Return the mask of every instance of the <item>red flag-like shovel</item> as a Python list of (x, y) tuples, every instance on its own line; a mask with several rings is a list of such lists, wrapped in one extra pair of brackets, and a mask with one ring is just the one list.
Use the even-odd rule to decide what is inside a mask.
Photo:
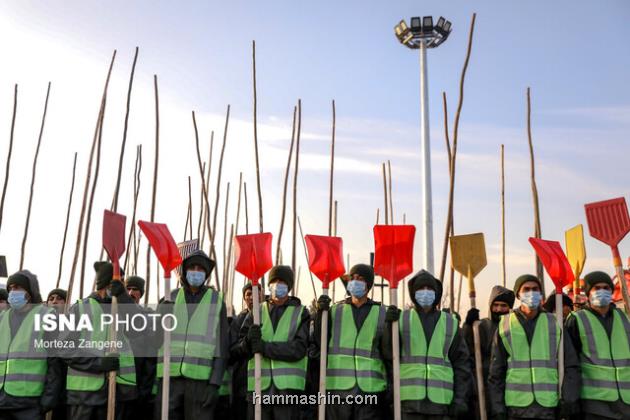
[[(166, 224), (140, 221), (137, 223), (144, 234), (157, 257), (164, 271), (165, 289), (165, 294), (164, 301), (169, 302), (171, 298), (171, 271), (181, 264), (182, 258), (179, 252), (176, 244)], [(170, 350), (171, 336), (170, 329), (165, 329), (164, 333), (163, 354), (163, 372), (162, 395), (161, 418), (168, 419), (169, 403), (170, 375)]]
[[(343, 256), (343, 245), (342, 238), (325, 236), (310, 235), (306, 235), (305, 239), (307, 247), (308, 256), (309, 270), (319, 278), (322, 282), (322, 294), (328, 297), (329, 284), (342, 275), (345, 271)], [(325, 395), (326, 389), (326, 378), (328, 335), (328, 311), (322, 311), (321, 322), (320, 359), (320, 376), (319, 389), (320, 395)], [(325, 398), (319, 403), (318, 419), (325, 420)]]
[(630, 217), (626, 203), (625, 198), (621, 197), (619, 198), (586, 204), (585, 208), (590, 234), (593, 237), (605, 243), (611, 247), (617, 277), (621, 283), (626, 312), (630, 314), (630, 300), (627, 284), (621, 280), (624, 278), (622, 263), (618, 248), (618, 244), (630, 231)]
[[(412, 225), (374, 225), (375, 254), (374, 265), (375, 273), (386, 279), (390, 286), (390, 304), (397, 307), (397, 289), (399, 281), (413, 271), (413, 246), (416, 227)], [(398, 322), (393, 322), (392, 327), (393, 365), (394, 399), (394, 420), (400, 420), (401, 416), (400, 385), (400, 363)]]
[[(260, 325), (259, 279), (263, 277), (268, 270), (273, 266), (273, 262), (271, 253), (272, 237), (272, 233), (258, 233), (260, 234), (238, 235), (234, 237), (235, 255), (236, 264), (234, 269), (252, 281), (253, 311), (253, 319), (254, 325)], [(262, 416), (261, 407), (261, 367), (262, 361), (260, 353), (255, 353), (255, 394), (259, 399), (254, 398), (255, 410), (255, 419), (260, 420)]]
[[(125, 241), (125, 232), (126, 216), (105, 210), (103, 220), (103, 227), (102, 238), (103, 246), (112, 262), (113, 268), (113, 281), (120, 281), (120, 272), (119, 259), (124, 254), (126, 246)], [(115, 419), (116, 372), (117, 371), (110, 371), (108, 374), (108, 396), (107, 419), (111, 420)], [(111, 310), (111, 314), (114, 319), (117, 315), (117, 300), (116, 296), (112, 296)], [(116, 333), (115, 322), (110, 327), (110, 335), (109, 339), (113, 342), (116, 341)]]
[[(530, 237), (529, 240), (542, 263), (553, 282), (556, 288), (555, 305), (555, 313), (556, 319), (561, 331), (563, 327), (563, 316), (562, 291), (563, 287), (572, 283), (574, 279), (574, 275), (573, 270), (559, 242), (540, 239)], [(561, 333), (560, 346), (558, 354), (559, 392), (561, 392), (563, 380), (564, 368), (564, 335)]]

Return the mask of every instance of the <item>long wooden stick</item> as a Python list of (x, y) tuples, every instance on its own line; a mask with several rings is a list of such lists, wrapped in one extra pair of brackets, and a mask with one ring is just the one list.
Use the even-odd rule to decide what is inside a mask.
[(391, 168), (391, 164), (390, 160), (387, 161), (388, 173), (388, 186), (389, 206), (390, 224), (394, 225), (393, 197), (392, 196), (392, 181)]
[[(259, 157), (259, 152), (257, 130), (257, 96), (256, 73), (256, 65), (255, 42), (253, 39), (252, 44), (253, 82), (253, 115), (254, 137), (256, 172), (257, 187), (259, 208), (259, 232), (263, 234), (263, 203), (261, 183)], [(259, 413), (257, 410), (257, 419), (259, 419)], [(298, 145), (299, 143), (299, 133), (298, 135)]]
[(89, 190), (94, 155), (99, 135), (100, 126), (103, 118), (106, 101), (107, 92), (111, 74), (116, 54), (116, 50), (114, 50), (108, 71), (102, 96), (100, 107), (94, 132), (92, 144), (88, 162), (87, 172), (85, 181), (81, 211), (79, 221), (75, 250), (68, 288), (66, 304), (65, 308), (67, 309), (72, 301), (72, 291), (74, 284), (75, 275), (80, 252), (81, 242), (83, 235), (83, 226), (85, 215)]
[(192, 240), (193, 235), (192, 214), (192, 197), (191, 178), (192, 177), (188, 176), (188, 199), (189, 197), (188, 206), (187, 221), (188, 225), (187, 227), (189, 236), (188, 240)]
[[(304, 238), (304, 234), (302, 228), (301, 222), (299, 217), (297, 218), (300, 234), (300, 236), (302, 241), (305, 257), (308, 262), (308, 255), (306, 243)], [(309, 271), (310, 279), (313, 291), (314, 300), (315, 299), (317, 299), (317, 295), (314, 281), (312, 273)]]
[(502, 250), (501, 254), (502, 264), (502, 279), (503, 287), (506, 287), (506, 235), (505, 212), (505, 180), (504, 157), (504, 146), (505, 145), (501, 144), (501, 218), (502, 240)]
[(229, 204), (230, 188), (230, 184), (228, 181), (226, 189), (226, 195), (224, 215), (223, 243), (223, 260), (224, 260), (222, 281), (224, 293), (228, 294), (228, 290), (229, 285), (228, 283), (229, 261), (229, 257), (227, 247), (227, 238), (228, 212)]
[[(243, 175), (240, 171), (239, 178), (239, 186), (237, 204), (236, 222), (235, 223), (234, 232), (232, 236), (232, 243), (233, 241), (233, 236), (238, 235), (239, 227), (240, 214), (241, 204), (241, 200), (243, 181)], [(234, 293), (236, 272), (235, 268), (234, 259), (235, 257), (233, 252), (232, 257), (232, 261), (230, 277), (230, 298), (228, 304), (232, 309), (234, 306)], [(230, 247), (233, 245), (230, 243)]]
[[(131, 259), (129, 254), (137, 255), (136, 238), (136, 215), (138, 199), (140, 188), (140, 177), (142, 165), (142, 145), (138, 145), (136, 149), (136, 157), (134, 171), (133, 206), (132, 217), (129, 236), (128, 237), (128, 241), (126, 249), (128, 250), (125, 254), (125, 260), (124, 265), (126, 274), (129, 270), (128, 263)], [(131, 248), (132, 244), (134, 248)]]
[[(204, 179), (204, 172), (201, 157), (198, 130), (196, 120), (195, 111), (192, 111), (192, 118), (195, 137), (195, 142), (197, 159), (201, 183), (202, 183), (202, 192), (204, 197), (206, 209), (206, 213), (209, 214), (210, 208), (208, 193), (208, 188)], [(217, 202), (215, 206), (215, 217), (214, 219), (215, 223), (212, 229), (209, 227), (210, 220), (208, 216), (206, 223), (209, 236), (211, 239), (211, 244), (210, 255), (212, 255), (214, 242), (214, 237), (216, 226), (216, 215), (219, 197), (219, 185), (218, 183), (217, 192)], [(218, 182), (220, 182), (222, 165), (223, 155), (225, 147), (225, 134), (224, 139), (219, 169), (219, 177)], [(214, 131), (211, 134), (210, 163), (212, 158), (213, 141), (214, 137)], [(228, 107), (228, 116), (229, 114), (229, 105)], [(227, 120), (226, 122), (226, 130), (227, 128)], [(209, 178), (209, 172), (208, 174), (208, 180)]]
[(294, 272), (296, 268), (297, 250), (297, 245), (296, 241), (297, 233), (297, 191), (299, 167), (300, 140), (301, 136), (301, 98), (298, 101), (298, 119), (297, 128), (296, 145), (295, 168), (293, 182), (293, 226), (292, 249), (292, 263), (291, 265)]
[(389, 225), (389, 203), (388, 199), (387, 182), (386, 168), (385, 163), (382, 163), (383, 186), (384, 198), (384, 204), (385, 214), (384, 212), (385, 225)]
[[(332, 130), (331, 153), (330, 168), (329, 191), (329, 218), (328, 235), (331, 236), (333, 227), (333, 198), (334, 176), (334, 168), (335, 146), (336, 122), (336, 111), (335, 102), (333, 99), (332, 104)], [(333, 301), (334, 299), (334, 282), (333, 281)]]
[[(336, 200), (334, 201), (333, 220), (333, 226), (332, 233), (328, 235), (331, 236), (338, 236), (338, 232), (337, 230), (338, 224), (337, 225), (338, 206), (338, 201)], [(332, 300), (334, 303), (335, 299), (336, 291), (336, 286), (337, 282), (333, 282), (332, 285)]]
[[(211, 131), (210, 142), (210, 146), (208, 164), (208, 169), (206, 174), (205, 189), (209, 192), (212, 167), (213, 152), (214, 146), (214, 131)], [(210, 215), (209, 212), (210, 208), (209, 204), (209, 200), (205, 200), (206, 208), (205, 216), (205, 220), (202, 233), (202, 240), (200, 243), (201, 250), (205, 248), (205, 236), (206, 232), (209, 228)], [(208, 231), (208, 235), (210, 238), (210, 234)]]
[[(530, 89), (528, 86), (527, 91), (527, 131), (530, 156), (530, 168), (531, 184), (534, 212), (534, 238), (541, 238), (541, 229), (538, 192), (535, 176), (535, 162), (531, 128), (531, 102)], [(541, 284), (542, 293), (545, 297), (544, 278), (544, 272), (542, 264), (537, 255), (535, 255), (536, 272)]]
[(280, 264), (280, 260), (281, 242), (284, 229), (284, 225), (286, 213), (286, 201), (287, 197), (288, 181), (294, 146), (295, 141), (296, 129), (296, 121), (297, 107), (294, 106), (293, 118), (292, 127), (292, 131), (289, 154), (288, 155), (287, 162), (284, 179), (283, 190), (283, 196), (281, 216), (280, 224), (277, 243), (276, 250), (276, 265)]
[(12, 154), (14, 137), (14, 133), (16, 116), (17, 108), (18, 86), (19, 85), (15, 84), (14, 89), (14, 98), (12, 118), (10, 132), (9, 147), (6, 161), (5, 170), (5, 177), (3, 187), (2, 196), (0, 200), (0, 229), (1, 229), (3, 217), (4, 206), (7, 190), (9, 180), (10, 170), (10, 166)]
[(127, 138), (128, 126), (130, 111), (131, 95), (133, 84), (136, 65), (138, 56), (139, 48), (136, 47), (129, 81), (126, 105), (126, 111), (124, 121), (123, 136), (119, 158), (117, 177), (113, 200), (112, 209), (113, 212), (117, 212), (119, 192), (120, 188), (123, 164)]
[(75, 152), (73, 165), (71, 186), (69, 196), (67, 210), (65, 225), (62, 243), (60, 254), (58, 275), (55, 288), (59, 288), (60, 286), (61, 277), (63, 265), (63, 259), (65, 248), (67, 235), (69, 224), (74, 189), (76, 174), (77, 152)]
[(186, 212), (185, 225), (184, 234), (182, 240), (184, 241), (188, 240), (189, 234), (188, 230), (190, 217), (190, 201), (189, 201), (186, 207)]
[[(198, 241), (201, 241), (202, 229), (202, 224), (204, 221), (205, 208), (204, 201), (204, 194), (205, 184), (204, 177), (206, 169), (206, 162), (203, 162), (202, 169), (200, 198), (199, 215), (197, 227), (197, 236)], [(201, 246), (201, 242), (199, 242), (200, 248)]]
[(21, 271), (23, 269), (23, 265), (30, 221), (30, 219), (36, 176), (37, 163), (44, 129), (49, 97), (51, 85), (51, 81), (48, 84), (44, 107), (41, 123), (38, 139), (36, 150), (33, 161), (29, 200), (28, 203), (26, 220), (22, 242), (20, 262), (19, 266)]
[[(155, 112), (155, 149), (154, 166), (151, 210), (150, 217), (150, 221), (154, 223), (155, 217), (156, 197), (157, 191), (159, 167), (159, 130), (160, 126), (159, 115), (159, 95), (157, 75), (154, 75), (154, 90)], [(150, 245), (147, 241), (146, 264), (146, 284), (145, 305), (148, 304), (150, 288), (150, 277), (151, 269), (150, 271), (151, 251)], [(158, 277), (156, 281), (160, 281)]]
[(245, 217), (245, 224), (246, 234), (249, 234), (249, 227), (248, 208), (247, 190), (246, 186), (247, 184), (245, 181), (243, 184), (244, 191), (245, 207), (244, 205)]

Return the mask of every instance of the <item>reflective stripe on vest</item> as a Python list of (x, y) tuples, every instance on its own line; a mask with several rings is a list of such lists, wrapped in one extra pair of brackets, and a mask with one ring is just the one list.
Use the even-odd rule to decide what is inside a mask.
[(363, 392), (374, 393), (381, 392), (386, 389), (386, 373), (378, 345), (380, 340), (376, 339), (381, 336), (384, 328), (385, 308), (381, 305), (372, 305), (371, 309), (360, 330), (357, 332), (351, 304), (338, 304), (331, 307), (331, 317), (332, 329), (330, 337), (327, 365), (326, 390), (351, 390), (356, 384)]
[(226, 367), (222, 381), (222, 383), (219, 389), (219, 395), (222, 396), (229, 396), (231, 393), (231, 382), (232, 380), (231, 369), (227, 368)]
[[(100, 303), (92, 298), (87, 298), (78, 301), (78, 307), (79, 317), (86, 313), (91, 321), (93, 327), (92, 331), (81, 330), (80, 340), (79, 344), (88, 342), (99, 343), (103, 343), (109, 340), (110, 333), (108, 328), (103, 328), (102, 321), (103, 312)], [(66, 388), (71, 391), (96, 391), (101, 389), (105, 383), (106, 373), (95, 373), (79, 370), (69, 367), (68, 370)], [(118, 333), (119, 338), (122, 342), (122, 348), (119, 353), (119, 369), (116, 373), (116, 383), (122, 385), (136, 386), (136, 376), (135, 363), (131, 347), (124, 333), (120, 331)], [(104, 349), (90, 349), (94, 354), (95, 357), (105, 357), (106, 353)]]
[(448, 355), (451, 346), (457, 331), (457, 322), (455, 316), (440, 311), (440, 316), (428, 345), (420, 317), (415, 309), (407, 309), (403, 313), (400, 329), (402, 344), (400, 375), (401, 401), (423, 400), (427, 398), (432, 402), (438, 404), (450, 404), (453, 398), (454, 374)]
[[(272, 382), (276, 388), (281, 390), (290, 389), (303, 391), (305, 387), (307, 364), (307, 356), (295, 362), (288, 362), (262, 357), (261, 372), (261, 390), (265, 390), (269, 388)], [(284, 311), (274, 332), (272, 322), (269, 313), (268, 303), (266, 302), (261, 305), (261, 326), (262, 340), (266, 342), (287, 343), (294, 339), (299, 326), (303, 311), (305, 310), (304, 306), (287, 306)], [(254, 357), (248, 361), (248, 391), (254, 391)]]
[(505, 401), (506, 406), (513, 407), (527, 407), (535, 401), (543, 407), (552, 408), (558, 406), (558, 370), (557, 359), (561, 333), (554, 316), (548, 313), (541, 312), (537, 318), (531, 345), (528, 341), (526, 333), (516, 315), (514, 312), (502, 317), (500, 323), (499, 331), (502, 342), (508, 354), (508, 368), (506, 376)]
[(15, 337), (11, 337), (10, 317), (14, 314), (14, 310), (10, 309), (5, 312), (0, 320), (0, 389), (10, 395), (17, 397), (38, 397), (42, 395), (47, 371), (47, 352), (42, 346), (35, 347), (35, 342), (43, 338), (43, 331), (35, 331), (34, 324), (35, 313), (41, 315), (52, 312), (52, 309), (41, 305), (34, 305), (25, 317), (17, 331)]
[[(170, 377), (176, 377), (183, 376), (190, 379), (207, 380), (211, 377), (213, 360), (219, 350), (217, 344), (217, 334), (219, 326), (220, 314), (223, 303), (223, 294), (210, 288), (205, 291), (199, 304), (195, 307), (191, 318), (189, 318), (184, 289), (180, 288), (175, 299), (174, 312), (177, 322), (177, 326), (171, 334), (171, 354)], [(163, 350), (161, 346), (158, 357), (157, 377), (161, 378), (163, 374)]]
[(630, 404), (630, 322), (627, 315), (618, 309), (613, 308), (613, 326), (610, 339), (601, 323), (594, 314), (587, 310), (580, 310), (575, 315), (577, 319), (582, 347), (580, 358), (582, 378), (581, 398), (586, 399), (612, 402), (621, 398), (624, 403)]

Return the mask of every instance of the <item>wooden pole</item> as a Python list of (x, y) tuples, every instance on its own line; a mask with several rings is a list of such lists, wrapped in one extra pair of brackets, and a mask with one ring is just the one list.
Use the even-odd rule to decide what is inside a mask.
[[(337, 220), (338, 202), (336, 199), (334, 202), (333, 220), (334, 220), (333, 224), (333, 228), (332, 235), (329, 234), (329, 236), (338, 236), (337, 226), (338, 228)], [(333, 303), (335, 301), (336, 291), (336, 283), (338, 282), (333, 282), (332, 285), (332, 299)]]
[(223, 270), (223, 276), (222, 280), (223, 284), (223, 289), (226, 294), (228, 293), (228, 286), (229, 286), (227, 278), (229, 261), (229, 257), (227, 249), (227, 234), (228, 216), (229, 200), (230, 184), (228, 181), (227, 185), (225, 205), (224, 216), (223, 242), (223, 257), (224, 261)]
[(44, 107), (37, 144), (35, 155), (33, 161), (29, 200), (28, 201), (26, 221), (24, 231), (21, 249), (21, 254), (19, 267), (22, 271), (24, 261), (25, 251), (28, 234), (30, 219), (36, 176), (37, 163), (44, 129), (50, 91), (51, 83), (50, 81), (48, 84)]
[(243, 183), (244, 193), (245, 205), (244, 209), (245, 213), (245, 224), (246, 234), (249, 234), (249, 227), (248, 208), (248, 204), (246, 182)]
[[(192, 111), (192, 117), (195, 139), (196, 152), (200, 177), (202, 185), (202, 191), (205, 202), (206, 212), (209, 216), (210, 210), (208, 192), (209, 184), (207, 187), (204, 178), (205, 173), (202, 164), (200, 148), (198, 130), (196, 120), (195, 111)], [(226, 137), (226, 133), (224, 135), (223, 144), (219, 166), (219, 171), (217, 189), (217, 194), (215, 208), (214, 225), (211, 230), (209, 223), (210, 220), (208, 216), (206, 223), (209, 236), (211, 239), (211, 246), (209, 254), (214, 257), (216, 263), (216, 255), (213, 254), (214, 250), (214, 238), (216, 226), (216, 215), (219, 197), (220, 180), (222, 169), (222, 163), (225, 147)], [(211, 163), (214, 135), (214, 131), (211, 134), (210, 161)], [(209, 183), (209, 177), (210, 169), (209, 167), (208, 178)], [(228, 117), (229, 115), (229, 105), (228, 107)], [(226, 122), (226, 130), (227, 132), (227, 120)]]
[(294, 106), (292, 129), (290, 148), (288, 156), (284, 179), (283, 190), (283, 196), (281, 216), (280, 224), (277, 243), (276, 250), (276, 265), (280, 264), (280, 259), (281, 243), (284, 227), (285, 218), (286, 214), (286, 201), (287, 197), (288, 181), (294, 146), (295, 141), (296, 129), (296, 119), (297, 107)]
[(297, 253), (296, 249), (297, 221), (297, 190), (299, 167), (300, 138), (301, 136), (301, 100), (298, 100), (298, 121), (297, 125), (296, 148), (295, 168), (293, 182), (293, 227), (292, 250), (292, 264), (291, 264), (293, 271), (295, 271), (296, 265)]
[[(232, 241), (229, 246), (232, 247), (233, 243), (234, 236), (238, 235), (239, 227), (240, 214), (241, 202), (241, 195), (243, 183), (243, 175), (240, 171), (239, 178), (239, 186), (237, 203), (237, 207), (236, 220), (234, 230), (232, 237)], [(234, 306), (234, 293), (236, 272), (234, 263), (235, 253), (232, 253), (232, 262), (230, 278), (230, 297), (229, 304), (232, 309)]]
[[(257, 130), (257, 96), (256, 73), (256, 64), (255, 41), (252, 41), (252, 52), (253, 74), (253, 113), (254, 135), (255, 156), (257, 185), (259, 209), (259, 232), (263, 234), (263, 204), (261, 183), (260, 174), (259, 154)], [(260, 414), (259, 410), (260, 406), (258, 404), (257, 408), (257, 420), (261, 417), (258, 416)], [(299, 144), (299, 130), (298, 132), (298, 146)], [(296, 167), (297, 165), (297, 157), (296, 159)]]
[[(304, 251), (304, 253), (306, 261), (308, 261), (308, 255), (306, 243), (304, 238), (304, 234), (302, 228), (301, 222), (298, 216), (297, 220), (299, 229)], [(309, 271), (310, 279), (313, 291), (313, 293), (314, 299), (317, 299), (317, 295), (314, 281), (312, 273)]]
[[(212, 166), (212, 161), (214, 145), (214, 131), (212, 131), (210, 141), (210, 147), (208, 163), (208, 169), (206, 174), (205, 189), (209, 192), (210, 185), (210, 181)], [(209, 227), (210, 214), (209, 213), (210, 208), (209, 205), (209, 200), (205, 200), (206, 204), (205, 221), (203, 226), (202, 235), (202, 239), (200, 243), (200, 247), (202, 250), (205, 246), (205, 234)], [(210, 234), (208, 231), (208, 235), (210, 238)]]
[(76, 173), (77, 153), (75, 151), (73, 165), (71, 186), (69, 196), (67, 210), (64, 232), (60, 254), (58, 275), (55, 288), (59, 288), (60, 286), (61, 277), (63, 265), (63, 259), (65, 248), (70, 216), (74, 189)]
[(18, 86), (19, 85), (15, 84), (14, 89), (14, 97), (12, 117), (10, 132), (9, 147), (6, 161), (5, 170), (5, 177), (3, 187), (2, 196), (0, 200), (0, 229), (1, 229), (3, 217), (4, 206), (7, 190), (9, 180), (10, 170), (10, 166), (13, 148), (14, 134), (16, 115), (17, 108)]
[(125, 119), (124, 120), (123, 136), (119, 158), (116, 186), (115, 188), (112, 207), (112, 212), (117, 212), (119, 192), (120, 188), (123, 164), (126, 145), (130, 107), (131, 95), (136, 65), (138, 56), (139, 48), (136, 47), (130, 76), (127, 95)]
[(501, 144), (501, 218), (502, 240), (502, 251), (501, 255), (502, 261), (502, 279), (503, 287), (506, 287), (506, 237), (505, 214), (505, 181), (504, 158), (504, 146), (505, 145)]
[[(528, 87), (526, 92), (527, 100), (527, 130), (530, 158), (531, 185), (534, 211), (534, 238), (541, 238), (541, 229), (538, 192), (535, 176), (535, 162), (531, 128), (531, 101), (530, 88)], [(535, 255), (536, 272), (541, 284), (542, 293), (545, 297), (544, 278), (544, 272), (542, 264), (537, 255)]]
[[(448, 111), (446, 93), (442, 92), (444, 120), (445, 140), (448, 160), (449, 180), (452, 174), (452, 166), (453, 164), (451, 143), (449, 138), (448, 119)], [(440, 271), (440, 278), (444, 284), (444, 274), (448, 252), (448, 238), (454, 234), (454, 221), (452, 215), (451, 217), (450, 223), (447, 223), (446, 241), (443, 244), (442, 257)], [(452, 266), (450, 268), (450, 278), (449, 285), (451, 292), (449, 302), (453, 302), (452, 294), (454, 290), (454, 270)]]
[[(448, 210), (443, 249), (448, 248), (448, 240), (450, 235), (453, 218), (453, 209), (456, 165), (457, 149), (459, 129), (459, 124), (464, 97), (464, 86), (465, 78), (471, 54), (476, 14), (473, 12), (469, 33), (468, 43), (466, 56), (460, 79), (459, 88), (459, 99), (454, 122), (453, 140), (450, 170), (450, 182), (449, 189)], [(453, 310), (454, 306), (454, 284), (451, 284), (450, 297), (450, 309)], [(444, 280), (445, 255), (443, 255), (443, 262), (440, 273), (440, 279)]]
[[(159, 130), (160, 126), (159, 115), (159, 95), (157, 75), (154, 75), (154, 90), (155, 112), (155, 149), (154, 166), (151, 210), (150, 217), (150, 221), (154, 223), (155, 217), (156, 197), (157, 191), (159, 167)], [(150, 288), (150, 277), (151, 269), (150, 271), (151, 251), (150, 245), (147, 241), (146, 264), (146, 284), (145, 305), (149, 304), (148, 303)], [(155, 280), (159, 281), (159, 277)]]
[[(331, 153), (330, 173), (329, 188), (329, 220), (328, 235), (331, 236), (333, 220), (333, 197), (334, 175), (334, 168), (335, 146), (336, 120), (336, 113), (335, 102), (333, 99), (332, 104), (332, 130)], [(334, 296), (334, 283), (333, 281), (333, 298)]]
[(187, 221), (187, 227), (188, 233), (189, 235), (188, 240), (192, 240), (193, 233), (192, 216), (192, 197), (191, 178), (192, 177), (188, 176), (188, 194), (189, 202), (188, 200)]
[(136, 149), (136, 158), (134, 170), (133, 209), (129, 237), (128, 235), (127, 251), (125, 254), (125, 263), (124, 261), (125, 273), (129, 272), (128, 262), (132, 259), (129, 258), (130, 254), (137, 256), (136, 237), (136, 215), (138, 199), (140, 188), (140, 183), (141, 177), (140, 177), (142, 165), (142, 145), (138, 145)]
[(387, 161), (388, 173), (388, 186), (389, 206), (390, 224), (394, 225), (394, 214), (393, 207), (392, 186), (391, 165), (390, 160)]
[(382, 163), (383, 186), (384, 198), (384, 204), (385, 214), (384, 212), (385, 225), (389, 225), (389, 210), (388, 212), (389, 205), (387, 187), (387, 179), (385, 163)]
[(202, 225), (204, 221), (205, 208), (204, 201), (204, 195), (205, 183), (204, 178), (206, 170), (206, 162), (203, 162), (202, 168), (201, 185), (200, 200), (199, 215), (197, 227), (197, 239), (199, 243), (200, 248), (202, 249), (201, 245)]
[(80, 252), (81, 240), (83, 236), (83, 226), (87, 203), (94, 153), (98, 139), (99, 129), (103, 118), (106, 101), (107, 92), (110, 78), (116, 54), (116, 50), (114, 50), (111, 60), (104, 87), (99, 112), (93, 137), (91, 149), (88, 161), (88, 165), (85, 183), (84, 187), (82, 204), (77, 234), (75, 249), (69, 283), (65, 308), (67, 309), (72, 301), (72, 291), (74, 284), (75, 274)]

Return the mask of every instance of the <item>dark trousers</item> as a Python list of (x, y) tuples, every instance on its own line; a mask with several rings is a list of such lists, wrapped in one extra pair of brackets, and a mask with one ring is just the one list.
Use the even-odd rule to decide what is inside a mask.
[[(73, 405), (69, 406), (69, 419), (76, 420), (107, 420), (107, 404), (103, 405), (94, 406), (84, 405)], [(130, 420), (132, 412), (130, 408), (134, 401), (116, 401), (115, 416), (116, 420)]]
[[(212, 420), (216, 418), (214, 413), (217, 403), (205, 406), (203, 405), (207, 398), (208, 387), (209, 385), (208, 381), (196, 380), (178, 377), (170, 379), (168, 420)], [(154, 414), (154, 418), (161, 419), (162, 391), (162, 381), (160, 380), (158, 384), (158, 392), (155, 401)]]
[(31, 407), (33, 408), (4, 410), (0, 410), (0, 420), (39, 420), (44, 418), (40, 411), (40, 407)]
[[(300, 420), (300, 405), (268, 405), (262, 404), (262, 420)], [(251, 403), (249, 403), (248, 420), (254, 420), (254, 405)]]

